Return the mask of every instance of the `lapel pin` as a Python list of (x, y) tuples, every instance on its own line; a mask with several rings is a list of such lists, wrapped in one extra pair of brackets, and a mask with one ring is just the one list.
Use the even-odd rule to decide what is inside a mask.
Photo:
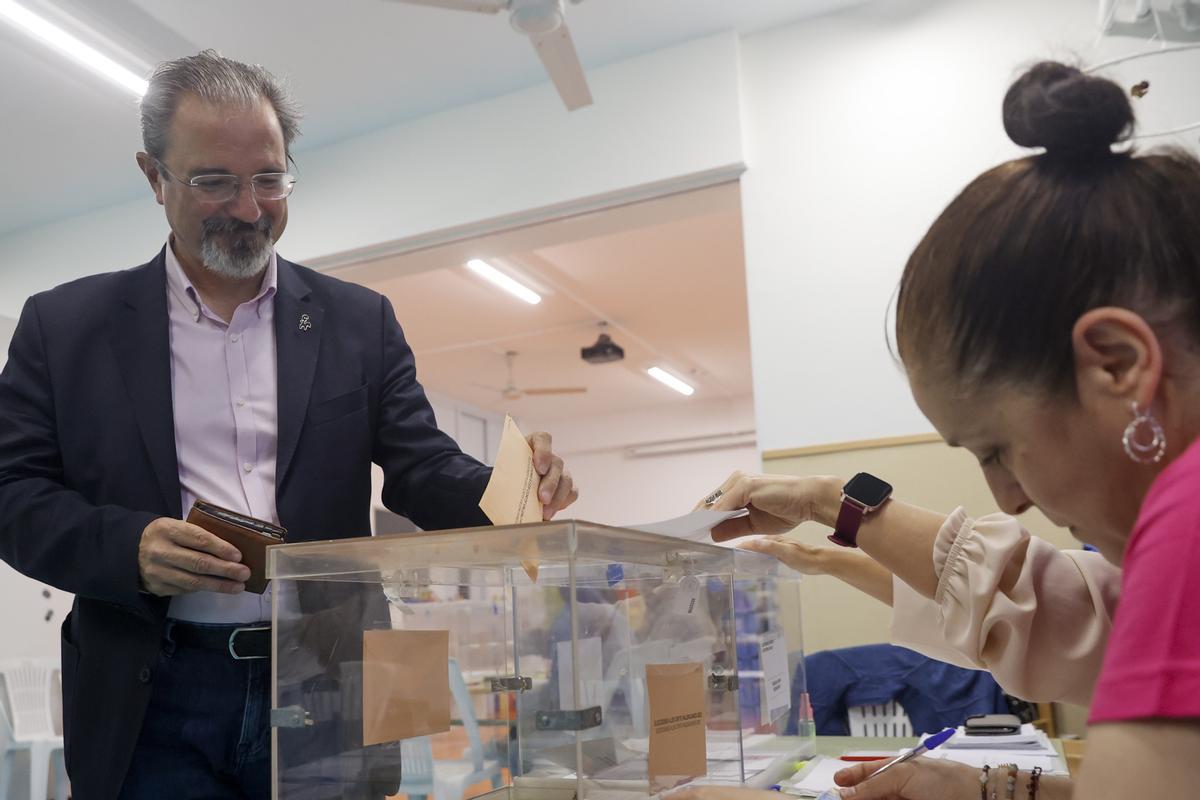
[(299, 331), (307, 331), (311, 330), (312, 326), (311, 320), (309, 314), (302, 314), (299, 319)]

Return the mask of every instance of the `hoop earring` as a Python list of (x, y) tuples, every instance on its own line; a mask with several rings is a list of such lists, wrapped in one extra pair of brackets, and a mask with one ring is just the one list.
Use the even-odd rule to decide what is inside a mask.
[[(1165, 433), (1161, 426), (1148, 409), (1144, 412), (1139, 409), (1136, 402), (1132, 402), (1131, 407), (1134, 418), (1125, 429), (1122, 439), (1124, 449), (1129, 458), (1136, 463), (1144, 464), (1157, 463), (1163, 458), (1167, 444)], [(1144, 443), (1137, 440), (1139, 429), (1143, 426), (1147, 426), (1151, 434), (1151, 441)]]

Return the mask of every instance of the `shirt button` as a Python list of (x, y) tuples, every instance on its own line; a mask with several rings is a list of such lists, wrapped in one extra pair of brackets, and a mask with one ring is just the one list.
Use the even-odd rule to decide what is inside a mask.
[(240, 335), (236, 333), (232, 334), (231, 333), (230, 339), (232, 342), (237, 343), (240, 339)]
[(253, 465), (249, 462), (247, 462), (243, 464), (243, 468), (245, 472), (251, 472), (253, 468)]
[(138, 677), (139, 681), (145, 684), (150, 683), (152, 675), (151, 669), (147, 666), (143, 666), (139, 672)]
[(242, 407), (246, 406), (246, 400), (243, 398), (239, 398), (237, 401), (237, 406)]

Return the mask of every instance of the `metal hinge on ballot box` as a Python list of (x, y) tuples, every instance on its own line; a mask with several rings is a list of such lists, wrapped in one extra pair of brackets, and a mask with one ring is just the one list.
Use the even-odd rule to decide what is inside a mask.
[(535, 728), (540, 731), (578, 731), (598, 727), (603, 723), (602, 706), (593, 706), (588, 708), (572, 710), (538, 711), (535, 715)]
[(503, 676), (490, 678), (490, 691), (494, 693), (505, 692), (524, 692), (532, 689), (532, 678), (521, 676)]
[(307, 711), (299, 706), (290, 706), (282, 708), (272, 708), (270, 712), (270, 725), (274, 728), (297, 728), (311, 726), (315, 724)]
[(735, 674), (726, 674), (720, 671), (715, 671), (709, 675), (709, 689), (730, 692), (737, 691), (738, 687), (738, 676)]

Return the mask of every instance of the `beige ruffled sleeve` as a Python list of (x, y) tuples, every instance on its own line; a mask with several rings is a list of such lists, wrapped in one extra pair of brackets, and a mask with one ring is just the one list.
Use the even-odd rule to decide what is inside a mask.
[(934, 599), (925, 598), (898, 579), (894, 580), (892, 642), (938, 659), (966, 667), (989, 670), (1007, 692), (1027, 700), (1089, 703), (1098, 676), (1119, 593), (1121, 571), (1096, 553), (1080, 550), (1064, 551), (1028, 533), (1015, 518), (1000, 513), (971, 520), (960, 507), (946, 520), (934, 544), (933, 562), (939, 581)]

